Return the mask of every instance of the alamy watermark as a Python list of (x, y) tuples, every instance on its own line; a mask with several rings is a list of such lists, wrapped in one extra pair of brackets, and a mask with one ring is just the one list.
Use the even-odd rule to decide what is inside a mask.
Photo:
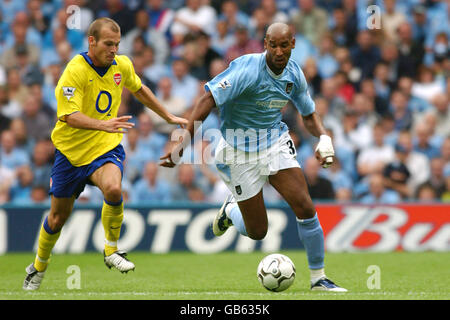
[(79, 266), (77, 265), (69, 265), (66, 270), (66, 274), (70, 274), (69, 275), (66, 280), (66, 285), (67, 289), (72, 290), (76, 289), (77, 290), (81, 289), (81, 270)]
[(367, 280), (366, 285), (367, 283), (367, 288), (371, 290), (377, 289), (377, 290), (381, 289), (381, 270), (379, 266), (377, 265), (369, 265), (366, 270), (366, 273), (370, 275)]
[(371, 5), (367, 7), (366, 11), (369, 15), (367, 19), (366, 20), (366, 26), (369, 30), (380, 29), (381, 29), (381, 9), (379, 6), (375, 5)]

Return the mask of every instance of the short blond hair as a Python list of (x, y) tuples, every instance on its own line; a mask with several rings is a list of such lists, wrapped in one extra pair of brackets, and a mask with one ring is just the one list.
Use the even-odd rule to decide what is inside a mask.
[(90, 25), (87, 34), (88, 36), (92, 36), (94, 37), (96, 41), (98, 41), (100, 37), (100, 32), (103, 26), (105, 25), (109, 25), (110, 29), (114, 32), (120, 32), (120, 26), (112, 19), (105, 17), (101, 18), (99, 18), (93, 21)]

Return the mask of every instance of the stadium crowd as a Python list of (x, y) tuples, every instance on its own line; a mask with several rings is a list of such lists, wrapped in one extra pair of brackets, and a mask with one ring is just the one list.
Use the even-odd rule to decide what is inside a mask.
[[(95, 18), (106, 16), (120, 23), (122, 36), (119, 53), (128, 55), (133, 61), (136, 72), (169, 111), (178, 116), (188, 117), (196, 101), (203, 92), (204, 83), (224, 70), (232, 60), (244, 54), (263, 52), (263, 38), (268, 25), (277, 21), (288, 23), (295, 34), (296, 46), (291, 57), (301, 65), (319, 114), (333, 139), (336, 155), (335, 165), (325, 171), (315, 159), (313, 152), (317, 139), (308, 134), (296, 109), (289, 104), (282, 109), (283, 119), (288, 125), (313, 199), (338, 202), (355, 201), (367, 204), (406, 201), (450, 201), (450, 77), (449, 25), (450, 1), (428, 0), (390, 0), (380, 1), (358, 0), (245, 0), (241, 1), (189, 0), (0, 0), (0, 204), (32, 204), (49, 202), (48, 192), (54, 148), (49, 136), (56, 121), (55, 86), (67, 63), (74, 55), (87, 50), (86, 29)], [(214, 141), (200, 138), (184, 156), (186, 160), (197, 157), (200, 161), (186, 161), (172, 170), (158, 166), (159, 157), (163, 154), (174, 128), (139, 103), (125, 90), (119, 114), (132, 114), (137, 125), (123, 137), (126, 159), (123, 183), (124, 199), (131, 204), (183, 201), (222, 203), (227, 191), (212, 162)], [(87, 187), (80, 197), (83, 203), (102, 203), (102, 195), (97, 188)], [(202, 131), (219, 128), (219, 116), (216, 109), (203, 124)], [(264, 187), (264, 199), (271, 204), (281, 199), (271, 185)]]

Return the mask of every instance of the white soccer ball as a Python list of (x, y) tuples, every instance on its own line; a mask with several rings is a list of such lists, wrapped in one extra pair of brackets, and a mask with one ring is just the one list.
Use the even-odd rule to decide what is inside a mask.
[(290, 287), (294, 281), (296, 273), (295, 265), (293, 263), (290, 258), (284, 255), (276, 253), (277, 254), (271, 254), (262, 259), (258, 266), (257, 271), (257, 275), (258, 279), (263, 286), (268, 290), (278, 292), (283, 291)]

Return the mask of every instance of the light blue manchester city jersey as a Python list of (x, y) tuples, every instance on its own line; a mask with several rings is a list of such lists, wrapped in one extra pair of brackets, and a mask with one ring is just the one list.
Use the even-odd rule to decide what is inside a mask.
[(271, 146), (284, 132), (288, 131), (287, 125), (282, 120), (281, 110), (290, 100), (303, 117), (315, 112), (315, 105), (308, 92), (306, 80), (302, 71), (298, 64), (290, 59), (283, 72), (279, 75), (275, 75), (267, 66), (265, 53), (251, 54), (242, 56), (232, 61), (226, 70), (205, 84), (205, 89), (211, 92), (220, 112), (222, 137), (235, 148), (249, 152), (254, 152)]

